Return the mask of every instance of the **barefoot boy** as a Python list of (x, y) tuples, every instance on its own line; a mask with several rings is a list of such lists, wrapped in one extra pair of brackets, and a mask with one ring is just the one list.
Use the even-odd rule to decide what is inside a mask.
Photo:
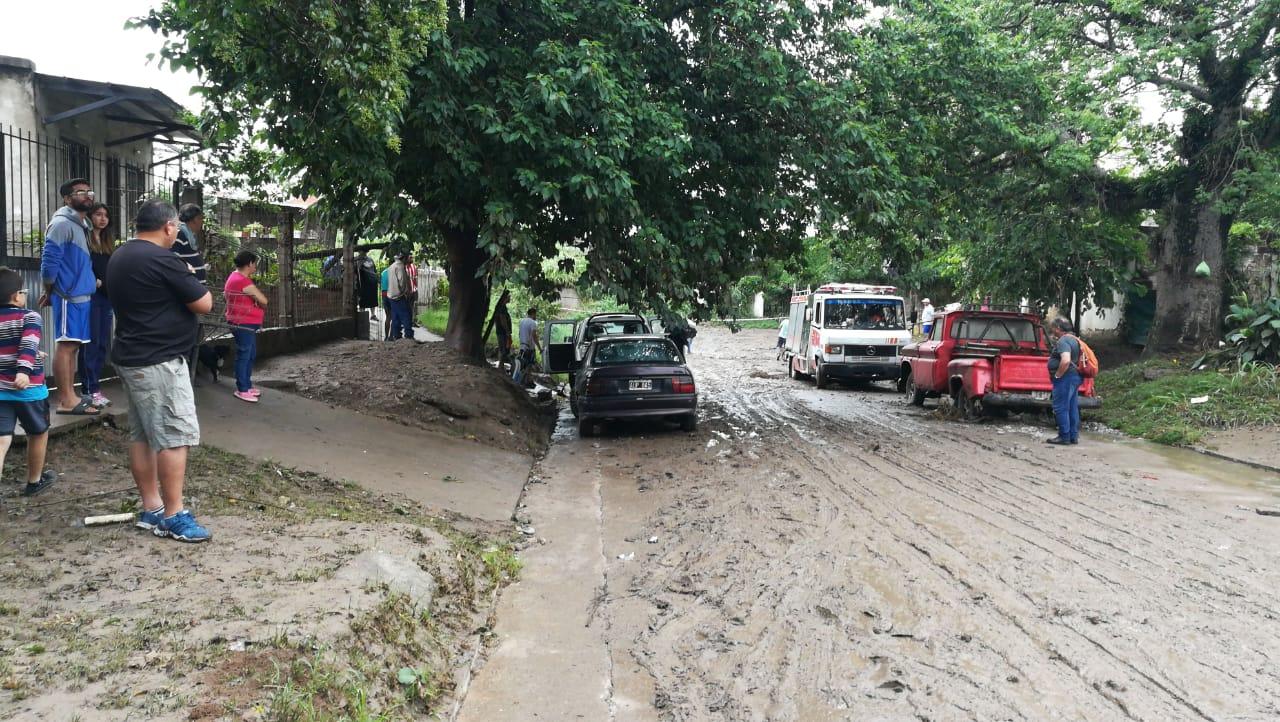
[(20, 422), (27, 436), (27, 483), (21, 494), (30, 496), (44, 491), (56, 480), (57, 474), (51, 470), (43, 470), (48, 440), (49, 418), (48, 390), (45, 384), (40, 347), (41, 339), (41, 315), (27, 308), (27, 292), (20, 274), (6, 267), (0, 267), (0, 471), (12, 441), (16, 426)]

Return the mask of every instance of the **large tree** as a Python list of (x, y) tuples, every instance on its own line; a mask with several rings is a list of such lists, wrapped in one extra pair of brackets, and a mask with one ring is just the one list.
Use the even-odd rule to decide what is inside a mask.
[(205, 125), (217, 140), (257, 133), (258, 145), (279, 153), (275, 170), (370, 223), (391, 221), (414, 236), (438, 238), (450, 277), (449, 344), (477, 356), (491, 280), (548, 288), (538, 260), (553, 256), (562, 244), (583, 248), (588, 260), (586, 279), (626, 303), (662, 310), (703, 300), (713, 308), (731, 303), (727, 290), (753, 259), (796, 253), (824, 206), (839, 204), (848, 223), (884, 223), (897, 185), (882, 118), (861, 116), (857, 99), (883, 78), (864, 83), (852, 75), (861, 6), (846, 2), (723, 0), (548, 0), (453, 2), (437, 7), (414, 0), (321, 1), (168, 0), (143, 22), (171, 36), (162, 54), (170, 63), (199, 70), (209, 104)]
[[(1112, 107), (1136, 105), (1136, 92), (1145, 88), (1158, 90), (1169, 113), (1167, 122), (1145, 123), (1129, 120), (1123, 146), (1113, 152), (1127, 167), (1096, 165), (1077, 176), (1079, 186), (1095, 196), (1098, 209), (1116, 219), (1145, 208), (1155, 213), (1161, 227), (1151, 247), (1158, 303), (1147, 350), (1157, 352), (1208, 346), (1220, 337), (1226, 241), (1232, 217), (1242, 199), (1240, 184), (1268, 167), (1259, 161), (1280, 144), (1280, 43), (1277, 39), (1280, 7), (1278, 0), (999, 0), (986, 4), (992, 24), (1046, 63), (1046, 70)], [(1087, 141), (1089, 127), (1068, 124), (1046, 152)], [(1208, 276), (1195, 273), (1202, 261), (1212, 270)]]

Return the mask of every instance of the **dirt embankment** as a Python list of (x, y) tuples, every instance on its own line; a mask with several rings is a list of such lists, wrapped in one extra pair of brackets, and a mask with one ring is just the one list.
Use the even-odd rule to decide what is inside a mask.
[(260, 380), (279, 380), (295, 386), (297, 394), (425, 429), (476, 440), (499, 448), (536, 453), (547, 448), (554, 404), (538, 404), (494, 368), (469, 361), (441, 343), (341, 341), (301, 353), (269, 359), (254, 371)]
[(187, 504), (215, 535), (209, 544), (188, 545), (155, 537), (126, 523), (85, 528), (77, 523), (86, 515), (136, 511), (136, 492), (125, 464), (127, 433), (100, 426), (53, 439), (49, 460), (64, 476), (50, 489), (32, 500), (18, 496), (22, 449), (13, 451), (0, 488), (0, 720), (420, 719), (449, 709), (456, 681), (479, 650), (496, 589), (517, 570), (506, 526), (442, 520), (411, 500), (209, 448), (193, 449), (188, 466)]

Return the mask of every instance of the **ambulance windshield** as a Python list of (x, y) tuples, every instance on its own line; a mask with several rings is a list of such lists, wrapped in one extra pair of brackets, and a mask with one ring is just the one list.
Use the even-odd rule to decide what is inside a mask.
[(836, 298), (826, 300), (823, 315), (823, 327), (830, 329), (836, 328), (864, 330), (902, 330), (906, 329), (902, 300), (879, 299)]

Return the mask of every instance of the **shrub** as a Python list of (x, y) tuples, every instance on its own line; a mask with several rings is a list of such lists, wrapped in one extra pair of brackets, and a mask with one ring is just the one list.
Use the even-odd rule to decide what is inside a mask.
[(1280, 364), (1280, 297), (1272, 297), (1250, 305), (1247, 295), (1241, 292), (1230, 306), (1231, 313), (1224, 319), (1229, 330), (1225, 339), (1229, 352), (1243, 364), (1255, 363)]

